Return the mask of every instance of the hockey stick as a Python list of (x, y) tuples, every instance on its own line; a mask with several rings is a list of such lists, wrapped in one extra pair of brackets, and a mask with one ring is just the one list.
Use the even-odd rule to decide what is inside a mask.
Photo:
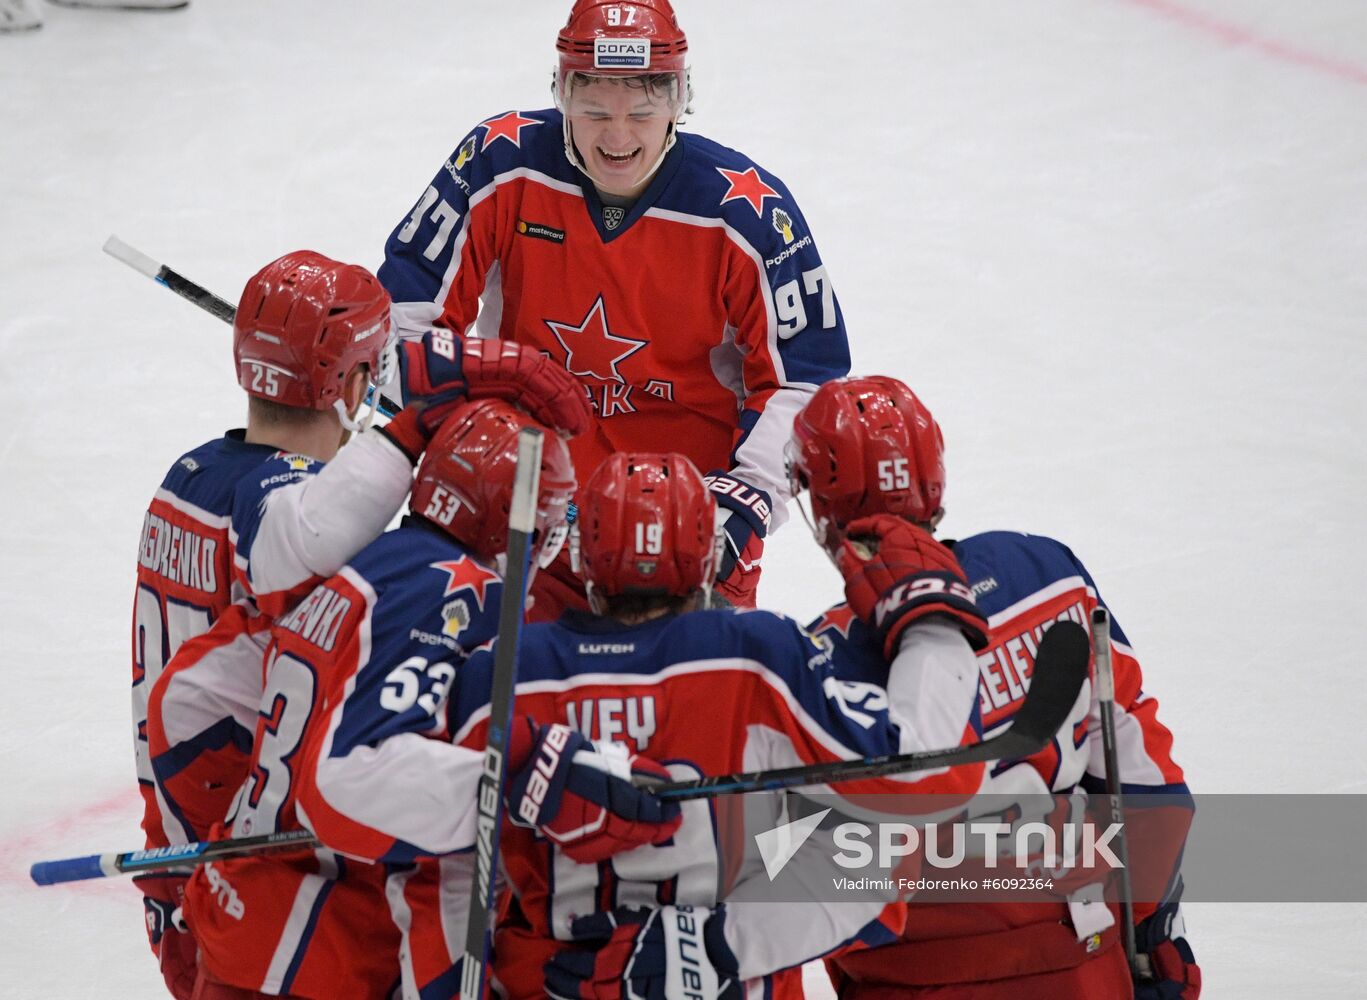
[(1099, 606), (1092, 611), (1092, 635), (1095, 652), (1097, 694), (1099, 705), (1110, 821), (1121, 824), (1115, 842), (1116, 854), (1120, 863), (1119, 873), (1122, 934), (1126, 956), (1132, 975), (1137, 975), (1137, 949), (1128, 854), (1123, 817), (1122, 784), (1119, 768), (1114, 714), (1115, 687), (1111, 656), (1110, 617), (1107, 608)]
[(305, 850), (319, 846), (312, 833), (306, 830), (296, 830), (272, 834), (189, 843), (123, 853), (109, 853), (38, 862), (30, 866), (31, 879), (38, 885), (47, 885), (126, 874), (140, 874), (199, 864), (226, 857), (293, 849)]
[(479, 1000), (484, 994), (496, 899), (494, 874), (504, 810), (503, 798), (507, 769), (506, 762), (513, 710), (513, 696), (517, 678), (517, 651), (525, 611), (532, 537), (535, 528), (543, 438), (542, 432), (528, 427), (519, 433), (517, 465), (509, 521), (509, 535), (506, 559), (507, 571), (501, 598), (486, 747), (483, 768), (478, 787), (474, 882), (470, 899), (460, 995), (463, 1000)]
[[(116, 235), (110, 235), (103, 246), (104, 252), (171, 290), (217, 318), (230, 325), (235, 321), (236, 309), (232, 304), (119, 239)], [(393, 417), (398, 409), (381, 395), (378, 411), (387, 417)], [(366, 403), (370, 403), (375, 397), (375, 388), (367, 389)]]
[(105, 241), (103, 251), (164, 286), (228, 324), (233, 324), (236, 311), (235, 306), (166, 266), (156, 261), (122, 241), (113, 234)]
[[(720, 776), (665, 783), (640, 782), (663, 799), (680, 800), (844, 781), (1001, 759), (1007, 760), (1027, 757), (1045, 747), (1065, 721), (1087, 676), (1088, 640), (1083, 628), (1063, 621), (1048, 629), (1038, 648), (1030, 688), (1010, 727), (1002, 734), (971, 746)], [(487, 894), (497, 845), (496, 817), (501, 813), (501, 780), (496, 786), (493, 768), (501, 769), (500, 750), (494, 748), (494, 719), (508, 718), (510, 694), (514, 683), (515, 642), (503, 643), (503, 635), (520, 635), (521, 615), (507, 608), (508, 602), (518, 600), (525, 583), (526, 538), (511, 532), (509, 548), (509, 574), (500, 611), (500, 638), (496, 679), (509, 678), (506, 688), (496, 682), (484, 776), (481, 781), (476, 889), (486, 893), (478, 904), (473, 897), (467, 954), (480, 952), (480, 943), (490, 923)], [(219, 858), (292, 848), (308, 849), (319, 845), (306, 830), (285, 833), (193, 843), (166, 848), (38, 862), (31, 867), (31, 877), (39, 885), (181, 867)], [(497, 699), (501, 690), (506, 691), (501, 715)], [(509, 723), (505, 722), (499, 738), (505, 742)], [(523, 583), (514, 582), (513, 572), (522, 573)]]
[(1058, 622), (1045, 632), (1038, 648), (1030, 687), (1009, 728), (1003, 734), (970, 746), (897, 755), (883, 755), (851, 760), (659, 783), (638, 781), (661, 799), (680, 801), (705, 797), (824, 784), (987, 761), (1019, 759), (1036, 753), (1051, 741), (1066, 720), (1088, 676), (1089, 645), (1086, 630), (1072, 622)]

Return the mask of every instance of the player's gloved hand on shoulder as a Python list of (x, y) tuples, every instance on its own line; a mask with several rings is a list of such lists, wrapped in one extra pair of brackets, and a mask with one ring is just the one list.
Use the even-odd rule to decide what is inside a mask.
[(845, 539), (836, 553), (837, 566), (845, 580), (847, 600), (859, 618), (879, 633), (886, 658), (895, 656), (904, 629), (931, 614), (953, 618), (976, 651), (987, 645), (987, 620), (975, 604), (966, 576), (952, 552), (919, 526), (894, 515), (880, 514), (850, 522), (845, 528)]
[(769, 493), (719, 469), (708, 474), (704, 479), (718, 505), (717, 522), (725, 537), (716, 577), (716, 591), (731, 604), (740, 607), (753, 607), (760, 573), (760, 562), (772, 512), (772, 502)]
[(1140, 970), (1134, 981), (1135, 1000), (1198, 1000), (1201, 988), (1201, 971), (1195, 960), (1193, 951), (1184, 936), (1185, 932), (1177, 902), (1168, 902), (1136, 926), (1136, 948)]
[(658, 908), (619, 908), (610, 912), (590, 914), (572, 921), (571, 934), (578, 947), (568, 946), (558, 951), (543, 970), (549, 995), (580, 1000), (619, 1000), (628, 997), (650, 1000), (673, 1000), (680, 997), (733, 999), (741, 996), (737, 961), (724, 936), (725, 905), (716, 908), (673, 906)]
[(532, 347), (501, 339), (460, 338), (448, 330), (433, 327), (418, 340), (401, 343), (398, 359), (406, 405), (417, 405), (422, 411), (420, 426), (430, 439), (447, 415), (464, 399), (498, 398), (524, 409), (537, 421), (569, 435), (580, 434), (590, 426), (592, 412), (582, 386), (562, 367)]
[(667, 841), (681, 824), (679, 804), (662, 801), (632, 783), (633, 775), (669, 780), (668, 771), (652, 761), (632, 754), (621, 744), (592, 742), (563, 724), (539, 725), (528, 716), (514, 722), (508, 753), (509, 778), (506, 796), (510, 820), (520, 825), (535, 828), (558, 845), (570, 859), (583, 863), (600, 861), (627, 849)]
[(144, 913), (149, 943), (158, 960), (167, 990), (178, 1000), (190, 1000), (194, 990), (197, 974), (197, 946), (181, 916), (186, 876), (152, 875), (134, 879), (144, 895)]

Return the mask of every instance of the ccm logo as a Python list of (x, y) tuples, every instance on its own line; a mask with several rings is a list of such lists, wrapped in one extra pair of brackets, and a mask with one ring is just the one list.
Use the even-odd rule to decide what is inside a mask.
[(558, 724), (550, 727), (539, 747), (539, 755), (533, 763), (533, 769), (526, 789), (519, 802), (518, 811), (520, 818), (530, 825), (537, 825), (543, 803), (550, 788), (550, 779), (558, 767), (571, 732), (568, 727)]
[(728, 496), (739, 505), (752, 511), (767, 531), (770, 522), (771, 510), (766, 496), (757, 490), (728, 476), (710, 476), (705, 479), (709, 489), (721, 496)]
[(876, 604), (874, 616), (876, 626), (881, 627), (890, 612), (900, 609), (909, 604), (918, 603), (942, 594), (966, 601), (970, 604), (974, 604), (972, 591), (965, 585), (956, 581), (951, 581), (932, 576), (922, 576), (897, 586)]

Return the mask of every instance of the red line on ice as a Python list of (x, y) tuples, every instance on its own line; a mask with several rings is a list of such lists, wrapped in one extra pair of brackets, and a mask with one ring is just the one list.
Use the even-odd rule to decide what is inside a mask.
[(1193, 29), (1201, 31), (1232, 47), (1247, 46), (1271, 58), (1301, 66), (1343, 80), (1361, 85), (1367, 85), (1367, 68), (1292, 45), (1287, 42), (1263, 35), (1232, 22), (1224, 21), (1168, 0), (1121, 0)]
[[(37, 861), (54, 859), (58, 857), (101, 853), (108, 849), (136, 849), (137, 844), (125, 848), (121, 845), (92, 845), (90, 850), (78, 849), (65, 855), (55, 853), (53, 843), (59, 835), (74, 826), (78, 826), (129, 810), (133, 792), (126, 790), (115, 795), (49, 821), (41, 828), (5, 838), (1, 842), (4, 860), (0, 865), (0, 885), (34, 887), (29, 874), (29, 866)], [(70, 885), (88, 888), (93, 887), (91, 882), (79, 882)]]

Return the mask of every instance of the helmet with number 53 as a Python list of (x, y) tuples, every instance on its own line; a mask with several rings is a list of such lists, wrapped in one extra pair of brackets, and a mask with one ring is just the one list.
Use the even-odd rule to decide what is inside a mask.
[(506, 550), (519, 434), (523, 428), (542, 428), (544, 435), (534, 541), (537, 564), (543, 567), (553, 559), (566, 540), (568, 507), (577, 485), (569, 453), (563, 440), (505, 401), (485, 399), (458, 407), (443, 423), (428, 446), (416, 474), (410, 506), (413, 513), (447, 532), (482, 560), (492, 563)]

